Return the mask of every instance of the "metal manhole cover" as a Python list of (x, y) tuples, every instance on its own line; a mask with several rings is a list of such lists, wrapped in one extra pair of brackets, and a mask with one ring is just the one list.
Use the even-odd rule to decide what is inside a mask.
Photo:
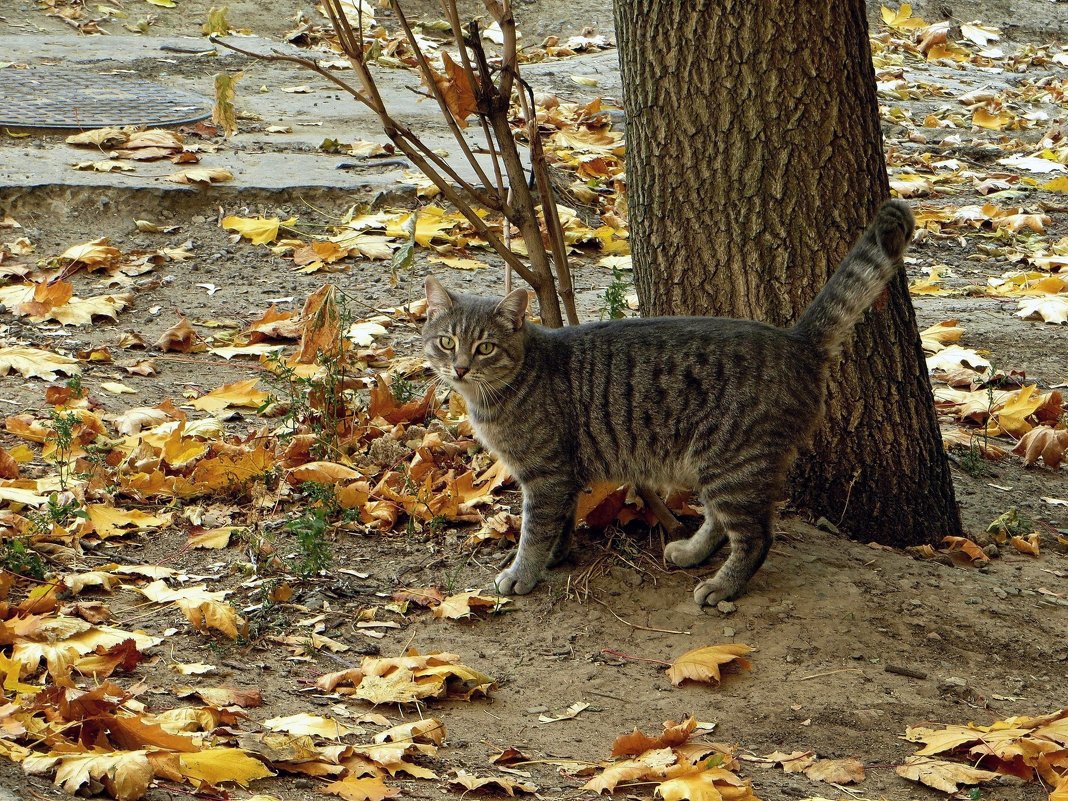
[(33, 67), (26, 69), (0, 69), (0, 125), (8, 127), (82, 129), (130, 125), (173, 126), (198, 121), (210, 115), (212, 103), (207, 98), (126, 75), (105, 75), (54, 67)]

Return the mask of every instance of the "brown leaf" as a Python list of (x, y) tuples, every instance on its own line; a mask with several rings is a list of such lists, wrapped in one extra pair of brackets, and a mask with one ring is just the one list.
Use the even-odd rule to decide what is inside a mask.
[(18, 478), (20, 469), (18, 463), (6, 449), (0, 447), (0, 479), (9, 480)]
[(386, 786), (382, 779), (375, 776), (360, 778), (351, 775), (341, 780), (333, 782), (322, 789), (323, 793), (336, 795), (348, 801), (380, 801), (400, 795), (400, 788)]
[(914, 755), (908, 758), (905, 763), (896, 768), (896, 773), (904, 778), (916, 781), (947, 793), (956, 793), (961, 785), (972, 785), (999, 778), (1000, 774), (996, 772), (974, 768), (966, 764)]
[(670, 721), (664, 722), (664, 732), (657, 737), (649, 737), (636, 728), (630, 734), (622, 735), (615, 740), (612, 746), (611, 756), (615, 757), (631, 755), (637, 756), (649, 750), (667, 747), (674, 747), (686, 742), (697, 726), (697, 721), (695, 717), (691, 716), (681, 723)]
[(1013, 449), (1013, 453), (1023, 456), (1023, 462), (1025, 466), (1034, 465), (1040, 458), (1046, 466), (1055, 469), (1065, 460), (1065, 452), (1068, 447), (1068, 430), (1057, 430), (1047, 426), (1039, 426), (1027, 432), (1023, 436)]
[(517, 792), (523, 794), (532, 794), (538, 792), (536, 786), (515, 781), (506, 777), (478, 777), (461, 769), (448, 781), (450, 785), (464, 788), (469, 791), (491, 790), (511, 796), (515, 796)]
[(803, 770), (805, 775), (814, 780), (837, 784), (845, 784), (858, 783), (864, 780), (865, 772), (863, 763), (855, 759), (818, 759)]
[(186, 317), (182, 317), (178, 322), (162, 334), (154, 344), (157, 349), (164, 351), (173, 351), (187, 353), (202, 351), (205, 347), (189, 321)]
[(458, 125), (462, 128), (467, 127), (467, 118), (478, 111), (475, 89), (472, 79), (463, 66), (454, 62), (447, 52), (442, 51), (441, 57), (445, 70), (445, 75), (434, 72), (434, 80), (444, 99), (446, 105)]

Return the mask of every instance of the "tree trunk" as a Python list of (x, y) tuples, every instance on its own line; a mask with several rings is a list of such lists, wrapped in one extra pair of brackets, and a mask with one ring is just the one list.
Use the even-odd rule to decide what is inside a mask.
[[(628, 203), (635, 278), (642, 315), (689, 314), (746, 317), (789, 326), (813, 299), (889, 192), (863, 0), (796, 3), (783, 0), (743, 3), (714, 0), (615, 0), (615, 16), (628, 119), (627, 148)], [(904, 273), (862, 323), (840, 366), (832, 366), (826, 416), (810, 455), (801, 457), (790, 478), (792, 501), (815, 517), (824, 516), (855, 538), (899, 546), (931, 542), (960, 531), (960, 520)]]

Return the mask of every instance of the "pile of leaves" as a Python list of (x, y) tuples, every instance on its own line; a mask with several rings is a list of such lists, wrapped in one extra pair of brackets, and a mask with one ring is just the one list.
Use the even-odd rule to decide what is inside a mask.
[(734, 799), (738, 801), (758, 801), (748, 780), (737, 776), (738, 765), (729, 746), (719, 743), (705, 742), (697, 738), (711, 730), (691, 716), (680, 723), (669, 721), (664, 723), (663, 732), (655, 736), (649, 736), (637, 729), (616, 739), (611, 750), (612, 761), (601, 764), (599, 773), (584, 784), (582, 789), (599, 793), (613, 793), (627, 789), (631, 783), (653, 784), (655, 795), (667, 801), (680, 801), (684, 799)]
[(899, 775), (949, 793), (956, 793), (962, 787), (1009, 777), (1026, 781), (1041, 781), (1050, 791), (1050, 801), (1064, 801), (1068, 796), (1068, 708), (1037, 717), (1013, 717), (984, 726), (974, 724), (945, 726), (940, 728), (918, 726), (907, 729), (903, 739), (924, 745), (895, 770)]

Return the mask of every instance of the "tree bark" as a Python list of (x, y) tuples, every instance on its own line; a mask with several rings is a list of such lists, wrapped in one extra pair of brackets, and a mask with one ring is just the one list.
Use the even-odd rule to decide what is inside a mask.
[[(793, 322), (816, 295), (889, 192), (863, 0), (796, 3), (783, 0), (744, 3), (728, 0), (615, 0), (615, 16), (628, 120), (627, 143), (628, 203), (635, 279), (642, 315), (707, 314), (758, 319), (782, 326)], [(791, 501), (815, 517), (824, 516), (855, 538), (899, 546), (938, 541), (942, 536), (960, 533), (960, 519), (904, 272), (860, 325), (839, 366), (832, 366), (826, 416), (810, 454), (800, 459), (791, 476)]]

